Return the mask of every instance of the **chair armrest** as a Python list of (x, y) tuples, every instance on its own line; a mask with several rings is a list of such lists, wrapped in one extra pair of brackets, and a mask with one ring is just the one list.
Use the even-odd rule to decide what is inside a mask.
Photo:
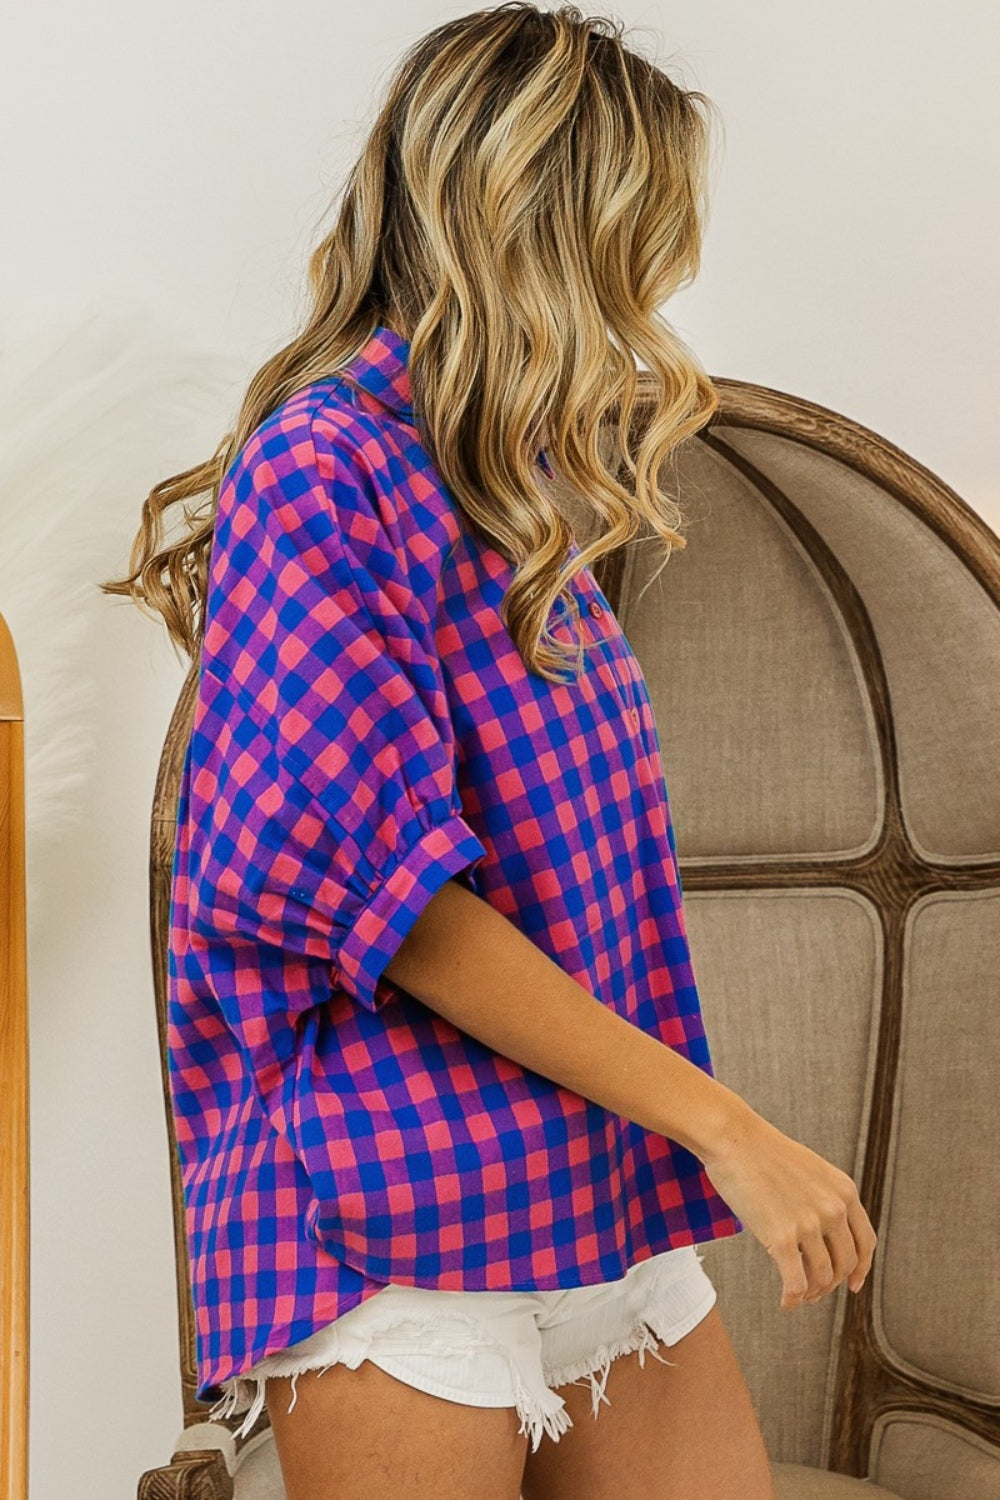
[(229, 1429), (218, 1423), (204, 1422), (186, 1428), (176, 1441), (175, 1451), (169, 1464), (160, 1468), (147, 1471), (139, 1478), (137, 1500), (234, 1500), (235, 1441)]

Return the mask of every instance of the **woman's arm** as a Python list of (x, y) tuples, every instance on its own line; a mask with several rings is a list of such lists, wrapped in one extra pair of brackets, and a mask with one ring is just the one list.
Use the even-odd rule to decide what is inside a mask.
[(750, 1108), (738, 1095), (677, 1052), (615, 1013), (569, 975), (505, 916), (453, 878), (432, 897), (386, 969), (386, 976), (464, 1031), (500, 1053), (612, 1111), (678, 1142), (701, 1158), (717, 1149), (732, 1133), (735, 1121)]
[(783, 1281), (782, 1310), (817, 1300), (848, 1278), (851, 1290), (858, 1292), (870, 1268), (877, 1239), (852, 1177), (766, 1121), (744, 1099), (675, 1051), (613, 1012), (557, 965), (507, 918), (453, 878), (432, 896), (386, 969), (389, 977), (446, 1019), (500, 1053), (624, 1117), (675, 1140), (700, 1159), (713, 1186), (774, 1259)]

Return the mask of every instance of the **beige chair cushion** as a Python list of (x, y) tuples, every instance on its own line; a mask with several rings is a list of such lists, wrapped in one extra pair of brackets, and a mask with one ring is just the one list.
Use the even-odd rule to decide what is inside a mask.
[[(204, 1423), (187, 1428), (175, 1445), (175, 1450), (195, 1450), (217, 1447), (224, 1453), (228, 1470), (234, 1479), (235, 1500), (286, 1500), (273, 1434), (268, 1430), (258, 1433), (236, 1453), (232, 1436), (223, 1425), (215, 1423)], [(775, 1480), (776, 1500), (848, 1500), (852, 1495), (858, 1500), (905, 1500), (900, 1495), (868, 1481), (830, 1473), (799, 1464), (773, 1463), (772, 1470)]]
[(771, 1466), (775, 1484), (776, 1500), (851, 1500), (904, 1500), (896, 1491), (891, 1491), (866, 1479), (860, 1479), (817, 1469), (799, 1464), (773, 1462)]

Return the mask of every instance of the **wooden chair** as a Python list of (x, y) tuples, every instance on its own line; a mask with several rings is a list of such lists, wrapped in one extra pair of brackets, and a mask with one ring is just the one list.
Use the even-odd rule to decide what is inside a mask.
[[(779, 1273), (751, 1232), (701, 1249), (763, 1426), (780, 1500), (849, 1500), (850, 1496), (969, 1500), (1000, 1493), (1000, 1232), (992, 1087), (1000, 1064), (1000, 540), (952, 490), (898, 448), (849, 419), (800, 398), (737, 380), (717, 380), (723, 403), (708, 426), (678, 450), (664, 479), (680, 497), (689, 542), (639, 598), (660, 557), (658, 540), (646, 534), (601, 562), (597, 575), (641, 660), (654, 700), (676, 830), (691, 943), (716, 1073), (772, 1122), (852, 1174), (880, 1238), (872, 1271), (859, 1297), (842, 1287), (816, 1305), (781, 1313)], [(194, 1342), (176, 1149), (172, 1150), (184, 1424), (170, 1465), (143, 1475), (139, 1496), (283, 1500), (283, 1486), (266, 1414), (241, 1444), (195, 1400)], [(163, 1039), (167, 919), (177, 789), (197, 683), (186, 680), (164, 746), (152, 815), (151, 912), (158, 1020)]]

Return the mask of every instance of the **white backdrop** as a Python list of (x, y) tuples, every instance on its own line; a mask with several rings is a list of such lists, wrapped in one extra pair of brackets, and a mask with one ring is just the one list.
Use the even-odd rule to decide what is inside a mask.
[[(32, 1193), (31, 1500), (59, 1500), (73, 1492), (132, 1497), (141, 1471), (167, 1461), (181, 1423), (168, 1156), (149, 959), (147, 859), (150, 807), (157, 760), (186, 667), (157, 626), (126, 601), (100, 595), (96, 582), (124, 570), (143, 499), (154, 482), (207, 457), (228, 428), (249, 375), (289, 337), (303, 310), (306, 255), (332, 221), (333, 206), (399, 52), (423, 31), (472, 7), (411, 0), (364, 7), (287, 3), (52, 4), (5, 8), (2, 192), (9, 211), (0, 252), (0, 604), (18, 644), (27, 714)], [(1000, 26), (991, 1), (842, 0), (836, 8), (794, 0), (624, 4), (614, 9), (686, 86), (704, 89), (722, 109), (703, 274), (665, 311), (714, 376), (743, 378), (815, 400), (876, 430), (930, 467), (1000, 531), (997, 127), (994, 105)]]

